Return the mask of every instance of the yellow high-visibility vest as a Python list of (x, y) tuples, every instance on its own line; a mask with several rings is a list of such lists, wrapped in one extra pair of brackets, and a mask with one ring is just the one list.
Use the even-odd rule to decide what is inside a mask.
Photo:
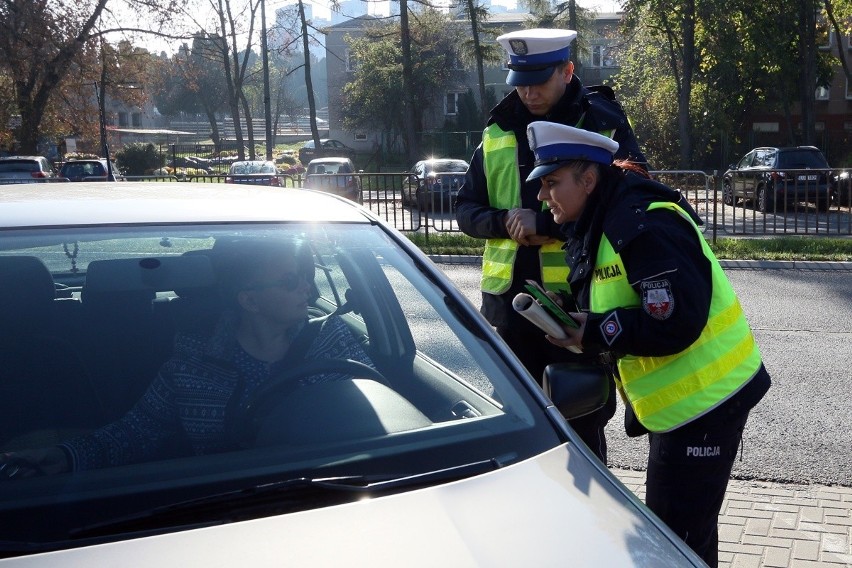
[[(517, 157), (517, 141), (513, 132), (505, 132), (495, 123), (484, 130), (482, 145), (483, 151), (483, 161), (488, 189), (489, 202), (492, 206), (503, 209), (519, 208), (521, 204), (521, 195), (520, 174)], [(519, 244), (511, 239), (487, 239), (484, 250), (481, 289), (485, 293), (498, 294), (506, 292), (511, 285), (513, 268)], [(566, 264), (560, 241), (540, 246), (541, 281), (546, 289), (555, 291), (568, 289), (567, 281), (569, 270)]]
[[(672, 202), (655, 202), (648, 209), (668, 208), (680, 214), (693, 225), (701, 243), (703, 252), (711, 263), (712, 293), (708, 320), (698, 339), (682, 352), (670, 356), (646, 357), (627, 355), (618, 360), (618, 387), (633, 409), (639, 422), (651, 432), (667, 432), (691, 421), (710, 411), (740, 390), (761, 368), (761, 355), (739, 302), (721, 267), (695, 224), (685, 211)], [(616, 253), (607, 238), (603, 236), (598, 251), (590, 289), (590, 310), (594, 313), (604, 313), (619, 307), (639, 307), (640, 296), (629, 284), (620, 255)]]

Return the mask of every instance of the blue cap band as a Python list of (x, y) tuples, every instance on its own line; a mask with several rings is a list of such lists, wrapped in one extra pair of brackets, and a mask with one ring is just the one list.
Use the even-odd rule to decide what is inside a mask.
[(544, 53), (529, 55), (518, 55), (510, 54), (510, 64), (514, 66), (522, 66), (527, 65), (531, 66), (554, 65), (570, 59), (570, 47), (566, 47), (555, 51)]
[(563, 144), (552, 144), (545, 146), (538, 147), (535, 152), (536, 156), (536, 165), (542, 165), (546, 163), (555, 161), (582, 160), (598, 162), (611, 165), (613, 157), (612, 153), (603, 148), (590, 145), (565, 143)]

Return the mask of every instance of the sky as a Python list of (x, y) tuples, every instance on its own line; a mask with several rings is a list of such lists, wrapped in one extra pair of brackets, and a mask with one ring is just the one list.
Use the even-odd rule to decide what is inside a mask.
[[(152, 38), (142, 44), (150, 51), (158, 54), (163, 51), (170, 54), (174, 54), (183, 42), (179, 40), (166, 40), (159, 38)], [(615, 0), (577, 0), (579, 5), (602, 12), (613, 12), (620, 9), (619, 2)], [(329, 1), (324, 0), (314, 0), (306, 2), (313, 5), (314, 17), (319, 18), (330, 19)], [(294, 0), (266, 0), (266, 12), (268, 24), (274, 21), (274, 14), (276, 9), (284, 6), (293, 4)], [(390, 2), (370, 0), (369, 13), (375, 15), (385, 15), (389, 12)], [(516, 0), (491, 0), (495, 4), (504, 6), (510, 9), (516, 7)]]

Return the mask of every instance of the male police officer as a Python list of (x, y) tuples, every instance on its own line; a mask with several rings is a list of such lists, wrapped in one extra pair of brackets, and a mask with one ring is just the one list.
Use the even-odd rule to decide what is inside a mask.
[[(483, 299), (481, 311), (536, 379), (541, 382), (546, 364), (577, 359), (574, 355), (547, 342), (543, 333), (514, 311), (511, 301), (529, 279), (536, 280), (549, 290), (567, 290), (568, 269), (562, 252), (559, 227), (537, 199), (539, 183), (527, 183), (526, 179), (533, 168), (534, 156), (528, 145), (526, 131), (528, 124), (537, 120), (553, 121), (604, 134), (620, 143), (616, 159), (628, 158), (643, 164), (645, 160), (622, 108), (608, 87), (584, 87), (574, 73), (574, 66), (570, 59), (570, 45), (577, 34), (574, 30), (532, 29), (508, 33), (496, 38), (510, 56), (507, 84), (516, 87), (492, 111), (480, 145), (474, 152), (465, 182), (457, 197), (456, 214), (460, 229), (470, 236), (486, 239), (481, 286)], [(593, 452), (606, 464), (604, 427), (615, 411), (616, 400), (612, 395), (606, 407), (590, 415), (571, 421), (571, 425)]]

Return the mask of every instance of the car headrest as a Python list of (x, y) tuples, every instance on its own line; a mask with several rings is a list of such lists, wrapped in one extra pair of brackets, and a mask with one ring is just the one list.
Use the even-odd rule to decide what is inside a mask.
[(149, 293), (152, 297), (157, 292), (163, 292), (212, 288), (216, 283), (212, 263), (208, 256), (200, 254), (193, 255), (97, 260), (89, 263), (82, 295), (83, 302), (95, 295), (128, 292)]
[(42, 315), (51, 305), (56, 296), (54, 281), (48, 268), (41, 260), (33, 256), (0, 256), (0, 314), (0, 318), (9, 322), (17, 322)]

